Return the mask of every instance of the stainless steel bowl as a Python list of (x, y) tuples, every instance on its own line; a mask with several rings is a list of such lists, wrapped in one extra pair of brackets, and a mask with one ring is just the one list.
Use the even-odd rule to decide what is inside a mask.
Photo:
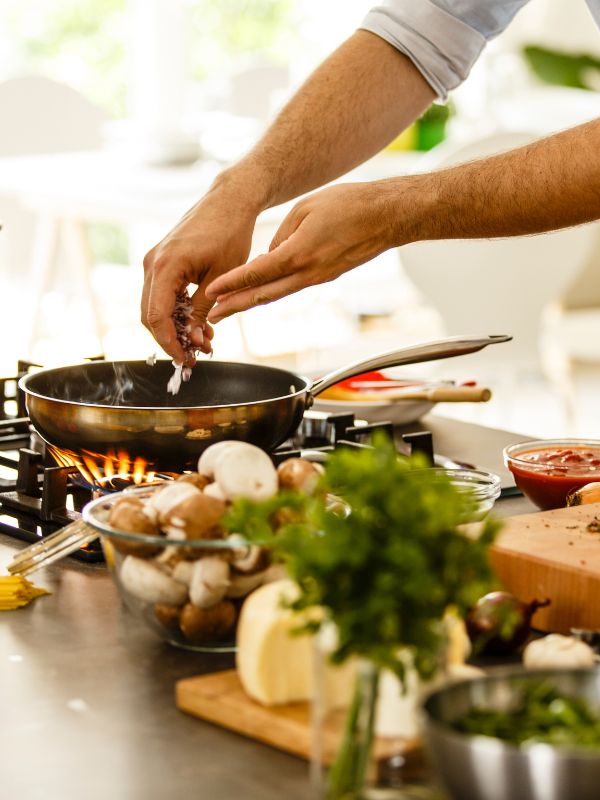
[(436, 771), (444, 787), (455, 800), (598, 800), (600, 796), (600, 751), (576, 750), (544, 744), (515, 747), (496, 738), (463, 734), (453, 729), (452, 724), (475, 707), (509, 711), (518, 699), (520, 686), (543, 678), (551, 681), (559, 691), (569, 696), (584, 698), (592, 708), (600, 711), (600, 669), (534, 671), (514, 670), (501, 672), (478, 679), (446, 686), (432, 693), (424, 704), (424, 728), (427, 745)]

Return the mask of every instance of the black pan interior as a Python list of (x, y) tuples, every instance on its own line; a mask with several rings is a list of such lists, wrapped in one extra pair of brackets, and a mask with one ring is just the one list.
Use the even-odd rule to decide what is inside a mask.
[(167, 384), (174, 371), (171, 362), (159, 361), (152, 367), (142, 361), (97, 362), (71, 367), (45, 370), (28, 376), (25, 382), (28, 391), (49, 398), (93, 405), (132, 407), (160, 407), (169, 408), (243, 404), (286, 396), (309, 387), (307, 381), (294, 373), (271, 367), (231, 362), (201, 361), (193, 369), (190, 381), (183, 384), (175, 397), (167, 392)]

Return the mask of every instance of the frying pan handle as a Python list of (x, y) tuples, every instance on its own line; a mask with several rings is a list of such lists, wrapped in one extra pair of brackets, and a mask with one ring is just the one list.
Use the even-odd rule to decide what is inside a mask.
[(345, 366), (327, 374), (313, 383), (310, 394), (314, 397), (337, 383), (365, 372), (392, 367), (441, 359), (476, 352), (491, 344), (506, 342), (513, 338), (508, 335), (495, 335), (493, 336), (460, 336), (402, 348), (373, 356), (365, 360)]

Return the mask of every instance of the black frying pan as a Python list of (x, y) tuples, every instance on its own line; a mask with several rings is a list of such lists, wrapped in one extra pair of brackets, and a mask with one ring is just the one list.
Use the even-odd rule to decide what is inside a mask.
[(97, 362), (40, 371), (21, 378), (20, 386), (25, 392), (28, 411), (34, 427), (49, 445), (77, 454), (88, 453), (98, 456), (112, 456), (124, 450), (131, 457), (141, 457), (159, 469), (176, 471), (194, 465), (198, 456), (208, 445), (223, 439), (245, 440), (270, 451), (287, 439), (296, 429), (315, 396), (339, 381), (372, 370), (444, 358), (478, 351), (487, 345), (511, 340), (509, 336), (457, 337), (391, 351), (339, 369), (314, 382), (287, 370), (258, 365), (202, 360), (194, 367), (190, 381), (182, 384), (179, 394), (173, 397), (165, 389), (174, 369), (169, 361), (159, 361), (152, 367), (142, 361)]

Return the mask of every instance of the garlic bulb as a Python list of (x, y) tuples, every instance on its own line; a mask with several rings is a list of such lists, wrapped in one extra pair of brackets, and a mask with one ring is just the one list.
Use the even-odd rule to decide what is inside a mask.
[(558, 634), (549, 634), (543, 638), (530, 642), (526, 647), (523, 653), (523, 662), (525, 667), (531, 669), (590, 667), (594, 666), (595, 658), (593, 650), (584, 642), (575, 638)]

